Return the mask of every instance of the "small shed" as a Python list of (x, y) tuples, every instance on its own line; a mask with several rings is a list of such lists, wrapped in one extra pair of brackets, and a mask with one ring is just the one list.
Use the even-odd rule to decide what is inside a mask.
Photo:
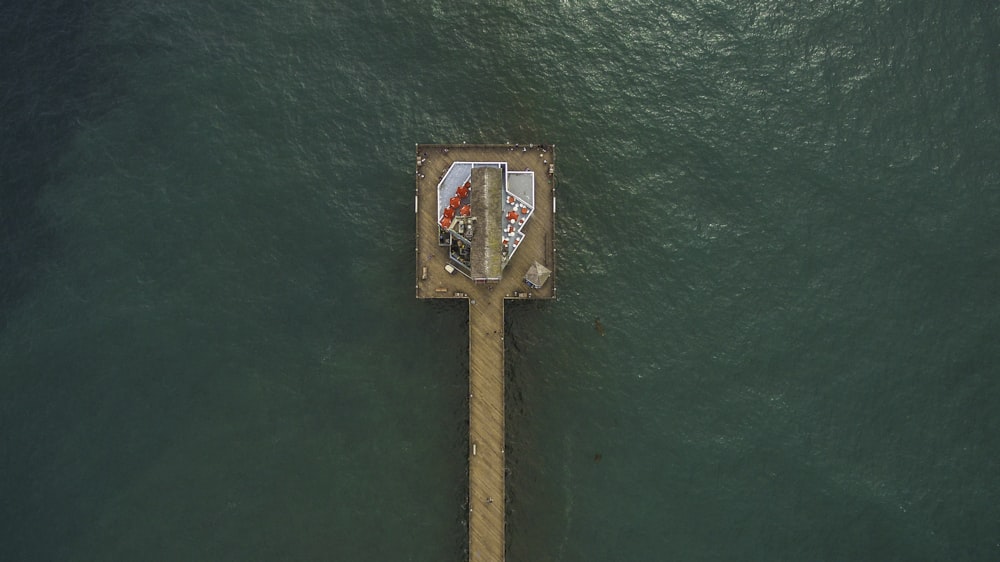
[(551, 270), (536, 261), (529, 268), (524, 278), (525, 282), (529, 287), (537, 289), (541, 288), (547, 281), (551, 275)]

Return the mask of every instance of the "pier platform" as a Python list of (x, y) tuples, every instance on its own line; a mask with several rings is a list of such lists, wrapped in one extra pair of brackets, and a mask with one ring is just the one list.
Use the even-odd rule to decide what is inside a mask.
[(421, 299), (460, 298), (469, 301), (469, 346), (468, 559), (472, 562), (503, 562), (506, 545), (504, 367), (504, 307), (507, 300), (551, 299), (556, 296), (554, 229), (556, 206), (555, 171), (555, 146), (535, 144), (469, 145), (417, 144), (416, 149), (414, 212), (416, 216), (416, 297)]

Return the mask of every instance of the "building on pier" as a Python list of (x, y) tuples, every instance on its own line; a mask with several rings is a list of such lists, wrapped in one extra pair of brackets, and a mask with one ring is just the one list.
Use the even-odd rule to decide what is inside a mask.
[(416, 218), (416, 297), (421, 299), (460, 298), (468, 301), (469, 353), (468, 428), (468, 561), (473, 562), (503, 562), (505, 557), (506, 523), (506, 458), (504, 400), (505, 372), (504, 313), (506, 301), (556, 297), (554, 229), (556, 207), (554, 145), (462, 145), (417, 145), (414, 211)]
[(509, 170), (507, 162), (454, 161), (437, 184), (437, 200), (439, 235), (439, 244), (449, 248), (449, 258), (457, 269), (477, 283), (496, 283), (526, 236), (525, 228), (535, 209), (535, 172), (530, 170), (518, 171)]

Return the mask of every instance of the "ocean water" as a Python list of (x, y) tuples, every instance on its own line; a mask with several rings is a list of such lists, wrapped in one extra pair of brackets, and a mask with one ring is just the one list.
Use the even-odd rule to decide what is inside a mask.
[(462, 303), (425, 303), (413, 299), (412, 149), (416, 142), (549, 142), (559, 146), (558, 301), (508, 306), (508, 561), (803, 560), (995, 560), (1000, 557), (1000, 340), (1000, 162), (1000, 6), (989, 1), (679, 2), (621, 1), (350, 2), (43, 0), (0, 6), (2, 121), (0, 160), (0, 560), (461, 560), (465, 558), (466, 310)]

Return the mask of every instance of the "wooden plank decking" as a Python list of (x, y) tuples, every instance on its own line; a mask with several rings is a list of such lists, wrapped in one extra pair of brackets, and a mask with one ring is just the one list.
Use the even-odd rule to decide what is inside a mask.
[[(556, 273), (554, 239), (555, 188), (554, 179), (554, 146), (524, 145), (417, 145), (415, 206), (416, 224), (416, 297), (421, 298), (466, 298), (469, 302), (469, 494), (468, 498), (469, 562), (503, 562), (506, 542), (504, 368), (504, 304), (506, 300), (521, 299), (554, 298)], [(460, 273), (448, 274), (443, 268), (448, 262), (447, 249), (438, 245), (437, 184), (454, 161), (507, 162), (511, 171), (535, 171), (535, 211), (524, 227), (525, 238), (504, 271), (498, 284), (476, 284)], [(542, 289), (529, 289), (523, 282), (524, 273), (536, 260), (553, 271), (552, 277)]]
[(505, 488), (504, 419), (504, 300), (498, 296), (469, 300), (469, 354), (470, 368), (469, 391), (469, 436), (470, 448), (469, 465), (469, 561), (502, 561), (505, 548)]

